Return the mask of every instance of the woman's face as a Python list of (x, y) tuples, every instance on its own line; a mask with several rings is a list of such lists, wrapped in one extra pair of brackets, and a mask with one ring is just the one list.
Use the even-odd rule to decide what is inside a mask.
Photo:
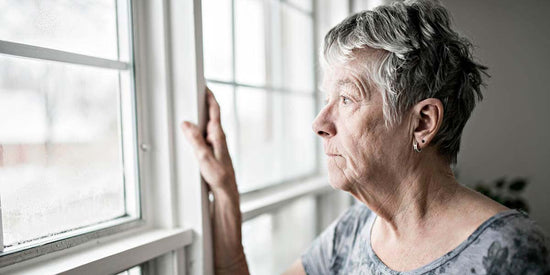
[(328, 156), (328, 171), (330, 183), (333, 187), (347, 191), (352, 191), (357, 184), (365, 185), (374, 180), (386, 180), (388, 176), (392, 176), (400, 158), (405, 157), (400, 153), (405, 147), (406, 127), (399, 125), (388, 130), (385, 125), (382, 96), (375, 86), (367, 80), (365, 72), (359, 68), (358, 61), (352, 61), (343, 65), (332, 67), (325, 71), (323, 82), (321, 87), (325, 94), (325, 105), (313, 122), (313, 130), (323, 138), (323, 144), (325, 152)]

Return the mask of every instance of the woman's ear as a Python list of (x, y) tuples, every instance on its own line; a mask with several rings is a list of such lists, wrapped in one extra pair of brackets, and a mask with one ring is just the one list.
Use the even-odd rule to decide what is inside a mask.
[(415, 126), (413, 131), (413, 137), (418, 144), (419, 149), (422, 149), (426, 147), (436, 135), (442, 123), (444, 110), (442, 102), (438, 99), (434, 98), (428, 98), (417, 103), (413, 108), (413, 117)]

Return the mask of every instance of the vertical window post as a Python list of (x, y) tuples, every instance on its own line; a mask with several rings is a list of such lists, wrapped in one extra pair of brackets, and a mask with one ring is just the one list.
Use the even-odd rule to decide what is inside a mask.
[[(1, 196), (1, 192), (0, 195), (0, 252), (3, 252), (4, 245), (3, 242), (3, 232), (2, 213)], [(0, 167), (4, 166), (3, 165), (3, 147), (0, 143)]]
[[(2, 216), (1, 199), (0, 197), (0, 252), (2, 252), (4, 247), (3, 242), (3, 231)], [(2, 147), (0, 144), (0, 156), (2, 156)], [(1, 162), (0, 164), (1, 166)]]

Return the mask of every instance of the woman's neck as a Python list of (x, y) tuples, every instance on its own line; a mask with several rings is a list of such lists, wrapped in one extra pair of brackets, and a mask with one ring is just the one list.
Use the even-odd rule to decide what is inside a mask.
[(449, 210), (459, 195), (460, 186), (454, 177), (450, 167), (439, 159), (422, 159), (415, 165), (406, 169), (400, 169), (402, 173), (395, 173), (390, 177), (382, 178), (372, 182), (357, 186), (351, 193), (378, 215), (381, 227), (392, 237), (399, 239), (412, 237), (422, 233)]

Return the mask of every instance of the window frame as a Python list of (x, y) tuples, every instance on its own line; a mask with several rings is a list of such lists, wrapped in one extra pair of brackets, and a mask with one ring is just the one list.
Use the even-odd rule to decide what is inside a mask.
[[(147, 262), (144, 274), (213, 274), (213, 253), (206, 183), (202, 180), (192, 149), (179, 129), (179, 123), (183, 120), (193, 121), (204, 129), (206, 116), (204, 87), (206, 82), (203, 75), (201, 0), (186, 1), (174, 0), (149, 1), (136, 0), (131, 5), (132, 13), (136, 98), (137, 105), (140, 182), (141, 219), (138, 225), (121, 231), (86, 239), (78, 244), (68, 242), (65, 249), (28, 259), (0, 268), (1, 274), (33, 274), (56, 273), (68, 274), (97, 273), (113, 274)], [(262, 214), (273, 212), (287, 203), (305, 196), (314, 195), (319, 205), (332, 206), (331, 201), (324, 198), (335, 192), (327, 184), (326, 175), (319, 172), (322, 161), (317, 152), (318, 171), (316, 175), (298, 179), (241, 194), (241, 207), (244, 222)], [(318, 47), (318, 0), (313, 1), (314, 48)], [(314, 70), (316, 110), (320, 107), (317, 87), (318, 71)], [(322, 149), (319, 141), (316, 148), (319, 153)], [(317, 225), (319, 231), (325, 225)]]
[[(70, 230), (68, 232), (58, 233), (50, 237), (43, 237), (27, 242), (23, 245), (18, 245), (12, 249), (5, 250), (4, 244), (0, 240), (0, 268), (5, 267), (30, 259), (58, 251), (96, 239), (132, 229), (144, 224), (141, 218), (140, 191), (140, 161), (138, 151), (139, 137), (136, 104), (136, 95), (134, 81), (129, 85), (132, 90), (129, 102), (121, 102), (120, 107), (122, 113), (124, 108), (131, 107), (129, 111), (133, 112), (132, 121), (124, 122), (119, 126), (122, 131), (131, 131), (123, 136), (119, 144), (122, 148), (127, 146), (126, 141), (128, 134), (134, 138), (132, 148), (126, 148), (122, 149), (123, 168), (123, 172), (132, 172), (134, 181), (130, 182), (124, 181), (125, 196), (135, 196), (133, 200), (136, 204), (136, 211), (131, 210), (131, 214), (127, 213), (122, 217), (115, 218), (111, 220)], [(135, 80), (133, 60), (127, 61), (120, 61), (60, 50), (8, 41), (0, 40), (0, 53), (11, 56), (29, 58), (40, 61), (54, 61), (64, 64), (88, 66), (96, 68), (117, 70), (121, 72), (125, 71), (132, 75), (131, 80)], [(132, 31), (128, 32), (129, 45), (133, 44), (132, 19), (134, 18), (132, 0), (121, 0), (127, 3), (128, 28)], [(131, 160), (131, 169), (127, 168), (128, 164), (126, 159), (129, 154), (135, 158)], [(133, 56), (133, 46), (128, 48), (129, 56)], [(3, 240), (3, 229), (0, 216), (0, 232)], [(120, 9), (116, 8), (114, 12), (119, 16)], [(126, 205), (128, 207), (128, 200), (124, 200)], [(121, 79), (119, 75), (119, 88)], [(132, 194), (127, 193), (133, 190)], [(117, 28), (119, 28), (117, 19)]]
[[(70, 274), (91, 273), (116, 273), (151, 260), (156, 263), (150, 273), (157, 274), (212, 273), (211, 250), (204, 248), (209, 245), (208, 221), (206, 213), (207, 199), (205, 184), (201, 182), (198, 166), (188, 165), (193, 162), (193, 156), (179, 133), (178, 124), (181, 117), (196, 121), (205, 118), (199, 98), (204, 98), (202, 69), (201, 61), (195, 56), (202, 56), (202, 43), (197, 39), (200, 29), (195, 16), (200, 9), (200, 0), (188, 1), (167, 0), (159, 1), (147, 1), (135, 0), (131, 5), (135, 84), (138, 152), (140, 176), (141, 219), (74, 237), (42, 245), (14, 253), (2, 255), (0, 260), (6, 263), (0, 270), (1, 274), (33, 274), (56, 273)], [(47, 59), (57, 61), (75, 60), (86, 65), (106, 65), (104, 59), (75, 54), (66, 54), (62, 51), (43, 48)], [(13, 43), (12, 52), (27, 51), (26, 55), (31, 55), (37, 47)], [(176, 51), (171, 50), (177, 47), (189, 48), (187, 56), (179, 56)], [(172, 102), (177, 98), (194, 106), (180, 106)], [(118, 68), (122, 67), (119, 63), (106, 62), (109, 66)], [(189, 74), (194, 81), (179, 80), (177, 75), (185, 75), (184, 79), (189, 80)], [(174, 88), (181, 88), (179, 93), (172, 92)], [(185, 107), (183, 111), (177, 112), (179, 107)], [(198, 264), (185, 264), (193, 261)], [(1, 42), (0, 49), (5, 50)], [(177, 164), (176, 160), (186, 165)]]
[[(230, 15), (231, 19), (231, 75), (232, 81), (209, 78), (205, 78), (207, 83), (217, 84), (221, 84), (231, 88), (232, 92), (235, 97), (232, 108), (236, 111), (236, 94), (238, 88), (248, 88), (261, 89), (261, 92), (266, 94), (277, 93), (288, 94), (292, 96), (311, 98), (314, 102), (314, 117), (319, 109), (318, 77), (319, 78), (317, 69), (315, 65), (317, 44), (317, 9), (316, 0), (311, 0), (312, 4), (311, 11), (305, 10), (286, 0), (255, 0), (262, 2), (263, 20), (263, 28), (265, 32), (265, 42), (264, 47), (266, 59), (265, 66), (265, 85), (255, 85), (238, 82), (236, 72), (236, 41), (235, 20), (236, 0), (230, 0), (231, 11)], [(313, 48), (311, 52), (314, 64), (311, 64), (313, 69), (313, 76), (312, 91), (307, 91), (283, 87), (279, 87), (271, 85), (273, 72), (272, 70), (273, 48), (272, 33), (275, 29), (272, 25), (272, 21), (271, 2), (278, 2), (281, 8), (279, 11), (283, 12), (283, 4), (287, 8), (299, 13), (302, 16), (306, 16), (312, 20), (312, 34)], [(281, 181), (265, 183), (259, 186), (249, 188), (239, 193), (245, 198), (256, 199), (259, 197), (255, 194), (261, 193), (267, 196), (277, 196), (277, 190), (281, 190), (285, 186), (293, 190), (291, 187), (304, 181), (315, 181), (326, 177), (321, 172), (321, 163), (318, 161), (321, 157), (321, 144), (317, 139), (314, 152), (316, 160), (314, 170), (307, 173), (303, 173), (296, 177), (292, 178), (288, 178)], [(241, 151), (239, 139), (240, 139), (240, 124), (238, 118), (236, 118), (235, 131), (237, 142), (237, 152)], [(318, 190), (324, 189), (320, 186)]]

